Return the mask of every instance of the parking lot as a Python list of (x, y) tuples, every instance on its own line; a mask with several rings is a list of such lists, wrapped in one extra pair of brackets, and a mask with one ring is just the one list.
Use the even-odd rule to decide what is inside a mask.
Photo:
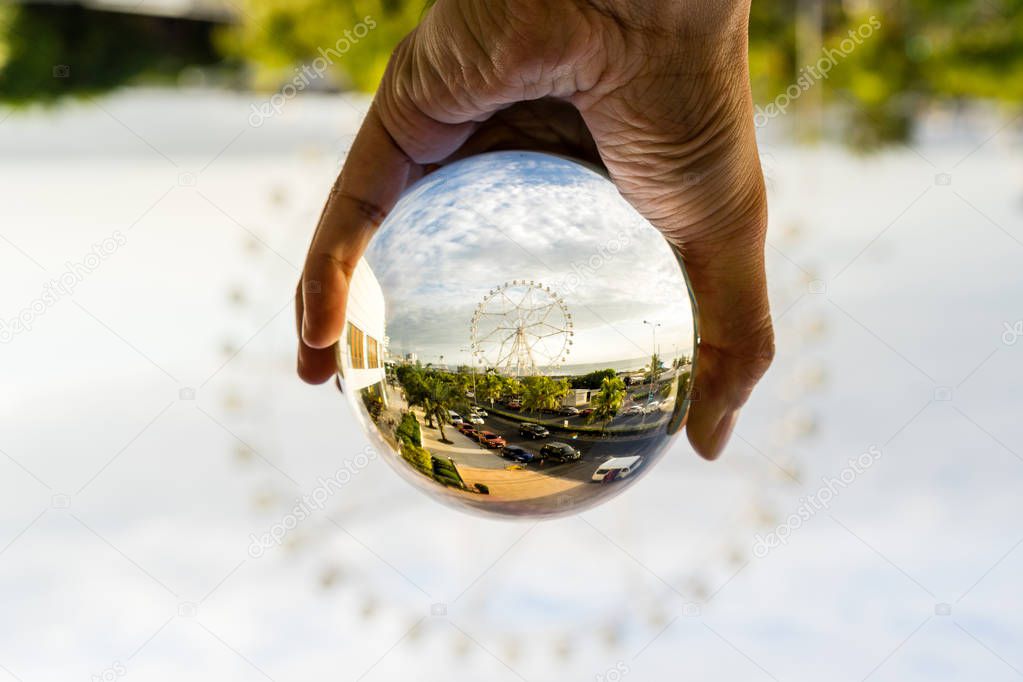
[[(549, 437), (536, 439), (519, 434), (519, 428), (522, 422), (488, 410), (483, 425), (476, 425), (475, 429), (493, 432), (505, 438), (508, 445), (516, 445), (537, 456), (545, 443), (556, 442), (567, 443), (581, 453), (580, 459), (574, 462), (558, 463), (538, 459), (533, 463), (522, 465), (525, 469), (540, 472), (550, 476), (588, 482), (599, 465), (611, 457), (622, 457), (636, 455), (647, 457), (656, 451), (656, 447), (665, 437), (664, 429), (657, 426), (641, 433), (620, 435), (609, 432), (602, 436), (598, 433), (583, 433), (570, 430), (572, 426), (592, 428), (583, 417), (561, 417), (549, 416), (529, 421), (547, 426), (551, 433)], [(445, 427), (448, 438), (458, 444), (453, 446), (438, 443), (433, 446), (443, 451), (458, 463), (464, 463), (457, 455), (467, 456), (465, 445), (475, 448), (491, 461), (501, 463), (506, 466), (512, 463), (500, 456), (500, 449), (487, 449), (458, 432), (451, 436), (452, 427)], [(645, 424), (662, 424), (667, 422), (667, 413), (659, 413), (616, 418), (613, 423), (614, 427), (635, 426)], [(473, 453), (473, 457), (464, 461), (467, 465), (478, 466), (479, 456)], [(448, 448), (454, 452), (447, 454)]]

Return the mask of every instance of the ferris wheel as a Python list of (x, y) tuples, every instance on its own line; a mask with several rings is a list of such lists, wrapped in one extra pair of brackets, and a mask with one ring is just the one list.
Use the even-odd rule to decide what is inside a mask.
[(565, 362), (571, 349), (574, 334), (572, 319), (564, 300), (548, 286), (533, 281), (512, 280), (490, 290), (475, 309), (471, 325), (471, 350), (476, 362), (485, 367), (492, 367), (514, 376), (533, 375), (559, 366)]

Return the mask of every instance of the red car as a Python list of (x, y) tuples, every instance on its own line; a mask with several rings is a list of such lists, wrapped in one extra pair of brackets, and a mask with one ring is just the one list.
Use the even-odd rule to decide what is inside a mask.
[(487, 431), (480, 431), (475, 433), (477, 440), (483, 445), (491, 449), (502, 448), (507, 445), (506, 439), (497, 434)]

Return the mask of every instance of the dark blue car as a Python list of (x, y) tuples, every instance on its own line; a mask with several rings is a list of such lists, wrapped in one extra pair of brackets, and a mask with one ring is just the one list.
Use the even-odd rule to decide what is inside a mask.
[(529, 463), (535, 460), (535, 455), (522, 447), (513, 445), (510, 445), (503, 448), (501, 452), (502, 457), (521, 463)]

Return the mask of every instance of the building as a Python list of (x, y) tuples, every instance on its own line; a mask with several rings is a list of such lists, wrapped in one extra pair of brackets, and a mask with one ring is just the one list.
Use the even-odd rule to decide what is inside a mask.
[(340, 342), (342, 371), (345, 381), (346, 390), (364, 390), (383, 399), (386, 405), (387, 398), (384, 384), (386, 376), (384, 367), (385, 353), (385, 301), (382, 288), (365, 260), (360, 260), (350, 283), (346, 322)]
[(592, 389), (570, 389), (561, 402), (562, 407), (570, 407), (583, 408), (588, 406), (593, 396), (599, 391)]

